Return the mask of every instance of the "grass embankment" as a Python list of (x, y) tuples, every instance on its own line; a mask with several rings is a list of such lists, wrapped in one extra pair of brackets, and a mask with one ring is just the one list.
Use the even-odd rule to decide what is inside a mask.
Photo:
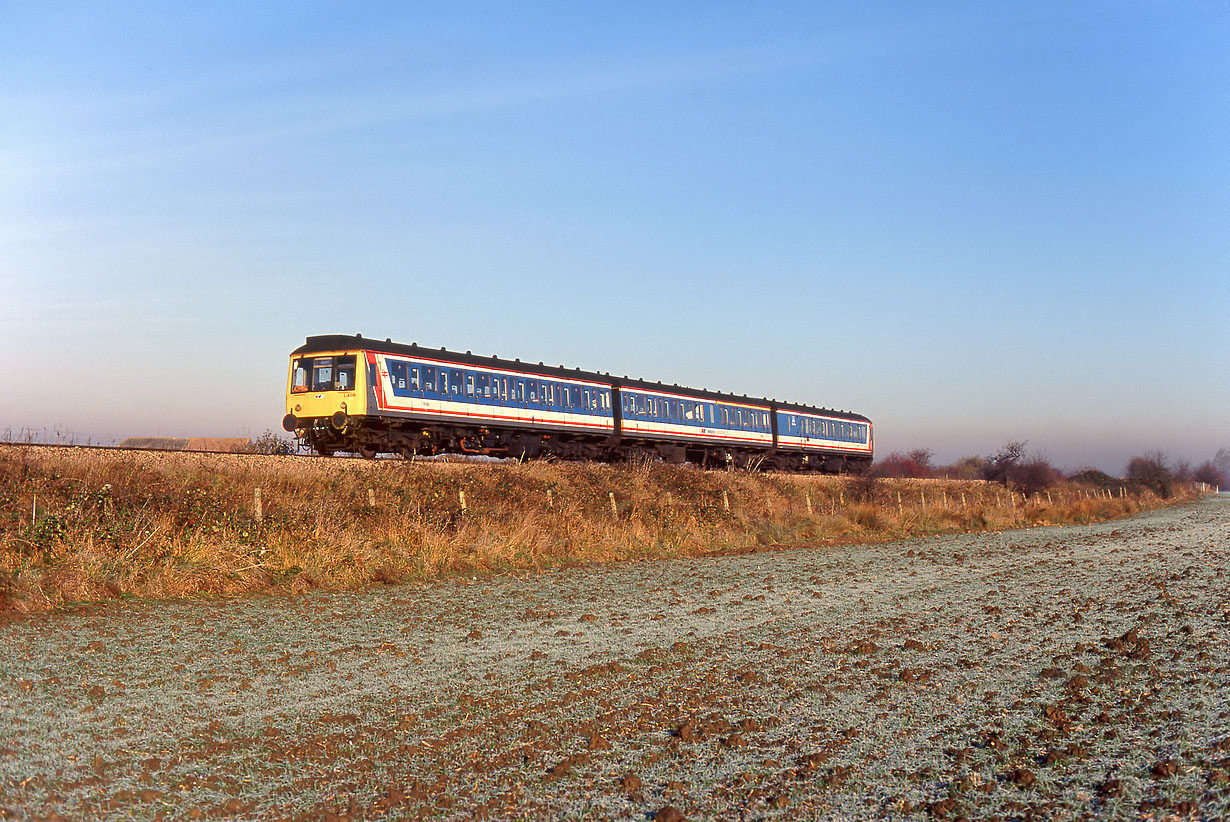
[[(1120, 496), (1071, 484), (1028, 499), (985, 483), (858, 479), (702, 471), (686, 466), (653, 465), (416, 463), (241, 455), (213, 455), (0, 446), (0, 611), (47, 611), (75, 602), (130, 596), (160, 598), (350, 587), (473, 572), (501, 572), (559, 565), (748, 550), (761, 546), (881, 540), (932, 533), (1106, 520), (1164, 504), (1151, 494)], [(1184, 488), (1170, 501), (1191, 499), (1197, 491)]]

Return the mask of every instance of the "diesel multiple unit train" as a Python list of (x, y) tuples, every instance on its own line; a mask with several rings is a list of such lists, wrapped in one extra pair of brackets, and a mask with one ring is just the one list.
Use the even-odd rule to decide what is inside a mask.
[(714, 467), (757, 467), (791, 471), (858, 472), (874, 457), (871, 420), (857, 414), (563, 368), (365, 339), (361, 336), (312, 336), (290, 356), (285, 429), (323, 456), (345, 451), (373, 458), (377, 453), (432, 454), (447, 452), (512, 457), (612, 461), (644, 458)]

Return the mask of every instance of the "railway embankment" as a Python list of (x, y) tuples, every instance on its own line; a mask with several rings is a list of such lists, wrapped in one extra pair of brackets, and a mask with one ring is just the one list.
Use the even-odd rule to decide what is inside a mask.
[(1198, 489), (1181, 487), (1166, 501), (1147, 493), (1065, 484), (1028, 498), (1003, 486), (967, 481), (947, 482), (702, 471), (692, 467), (655, 464), (510, 463), (374, 461), (246, 454), (202, 454), (0, 445), (0, 612), (11, 614), (58, 610), (93, 601), (129, 598), (172, 598), (353, 589), (370, 585), (586, 564), (893, 540), (914, 536), (1103, 521), (1197, 497)]

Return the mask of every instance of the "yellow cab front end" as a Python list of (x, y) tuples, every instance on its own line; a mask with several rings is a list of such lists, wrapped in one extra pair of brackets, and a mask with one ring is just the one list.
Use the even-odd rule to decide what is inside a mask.
[(321, 454), (360, 450), (357, 433), (367, 412), (366, 362), (362, 350), (294, 352), (290, 358), (284, 427)]

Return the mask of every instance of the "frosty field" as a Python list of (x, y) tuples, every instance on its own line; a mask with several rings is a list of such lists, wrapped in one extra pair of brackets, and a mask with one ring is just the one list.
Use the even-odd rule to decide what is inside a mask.
[(1215, 497), (1110, 523), (924, 538), (875, 545), (811, 547), (390, 586), (349, 593), (171, 603), (120, 603), (0, 625), (0, 818), (459, 818), (694, 819), (717, 818), (1049, 818), (1226, 817), (1230, 812), (1230, 588), (1223, 569), (1230, 551), (1230, 500)]

